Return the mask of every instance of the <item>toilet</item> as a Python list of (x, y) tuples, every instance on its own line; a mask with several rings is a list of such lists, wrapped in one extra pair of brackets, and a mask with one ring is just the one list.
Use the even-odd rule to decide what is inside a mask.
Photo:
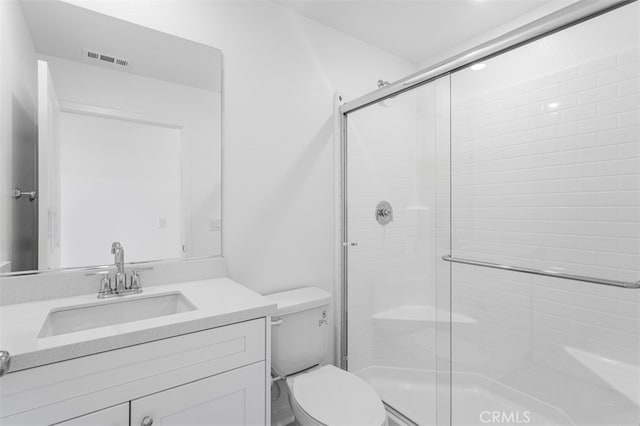
[(387, 426), (386, 411), (380, 398), (370, 385), (355, 375), (332, 365), (322, 365), (329, 340), (328, 308), (331, 301), (331, 294), (321, 289), (310, 286), (298, 289), (271, 294), (266, 296), (278, 305), (277, 314), (272, 317), (272, 368), (275, 373), (285, 379), (289, 392), (289, 401), (296, 420), (302, 426)]

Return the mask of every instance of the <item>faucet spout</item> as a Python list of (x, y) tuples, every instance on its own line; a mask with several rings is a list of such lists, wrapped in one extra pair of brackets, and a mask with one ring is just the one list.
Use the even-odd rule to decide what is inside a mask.
[(114, 254), (114, 262), (117, 268), (117, 273), (124, 273), (124, 249), (120, 242), (112, 242), (111, 253)]

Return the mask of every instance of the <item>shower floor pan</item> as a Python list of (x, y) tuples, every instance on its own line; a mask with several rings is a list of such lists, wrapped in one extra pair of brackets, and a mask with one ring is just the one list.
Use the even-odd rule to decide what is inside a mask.
[[(522, 423), (525, 419), (525, 411), (529, 413), (529, 425), (545, 426), (568, 425), (575, 425), (561, 410), (550, 405), (496, 382), (475, 374), (457, 373), (453, 375), (452, 399), (452, 425), (479, 425), (486, 424), (480, 419), (489, 419), (492, 414), (483, 412), (505, 412), (507, 416), (514, 412), (513, 416), (518, 415)], [(434, 426), (436, 418), (434, 406), (437, 394), (436, 385), (436, 373), (433, 371), (373, 366), (354, 372), (372, 386), (386, 403), (421, 426)], [(448, 399), (447, 390), (443, 388), (443, 399)], [(448, 380), (447, 374), (440, 380)], [(428, 401), (435, 401), (431, 405)]]

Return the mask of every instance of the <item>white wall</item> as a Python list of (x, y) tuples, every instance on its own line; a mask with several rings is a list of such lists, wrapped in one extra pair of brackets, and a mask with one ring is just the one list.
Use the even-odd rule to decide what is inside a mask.
[(260, 292), (267, 293), (303, 285), (316, 285), (333, 293), (334, 253), (333, 191), (334, 163), (333, 95), (336, 90), (351, 98), (375, 89), (378, 78), (397, 79), (414, 71), (411, 65), (391, 55), (269, 2), (157, 2), (150, 8), (147, 2), (91, 2), (73, 1), (98, 11), (220, 48), (224, 55), (224, 209), (223, 253), (228, 260), (230, 277)]
[(36, 138), (36, 92), (37, 70), (32, 42), (17, 1), (0, 1), (0, 55), (3, 59), (0, 69), (0, 257), (0, 271), (5, 271), (4, 263), (12, 259), (11, 248), (13, 236), (12, 206), (15, 202), (10, 193), (12, 187), (14, 144), (20, 143), (23, 138)]

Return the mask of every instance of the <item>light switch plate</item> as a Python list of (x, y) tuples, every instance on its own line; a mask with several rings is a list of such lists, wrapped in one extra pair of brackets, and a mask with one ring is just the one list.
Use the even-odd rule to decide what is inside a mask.
[(220, 218), (209, 218), (208, 224), (209, 226), (209, 231), (220, 231), (222, 228), (222, 223)]

